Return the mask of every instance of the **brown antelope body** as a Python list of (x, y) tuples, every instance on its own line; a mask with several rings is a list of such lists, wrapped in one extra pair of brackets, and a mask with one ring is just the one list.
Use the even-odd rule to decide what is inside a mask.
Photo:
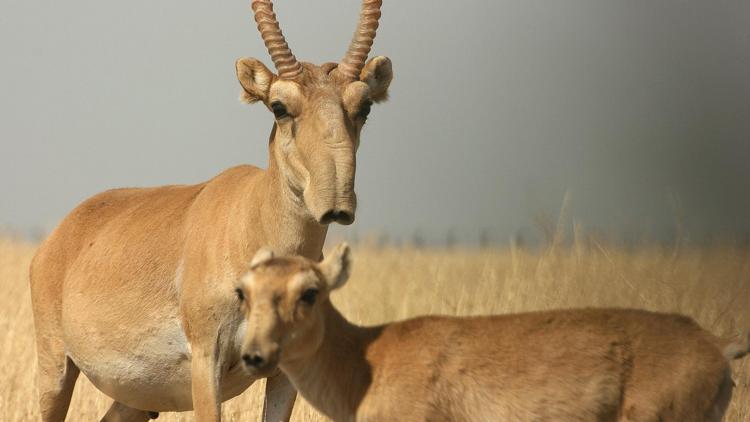
[[(269, 142), (268, 170), (247, 166), (235, 167), (200, 185), (111, 190), (90, 198), (73, 210), (44, 242), (32, 262), (30, 280), (37, 342), (40, 403), (43, 421), (64, 421), (77, 375), (82, 371), (99, 389), (115, 400), (105, 420), (144, 420), (157, 411), (195, 410), (198, 421), (215, 421), (221, 418), (221, 402), (241, 393), (257, 378), (247, 375), (240, 363), (240, 346), (246, 330), (241, 328), (242, 317), (226, 311), (236, 308), (234, 283), (260, 245), (270, 245), (284, 252), (319, 260), (329, 222), (352, 223), (357, 202), (354, 194), (355, 154), (371, 103), (385, 100), (392, 75), (389, 59), (377, 56), (365, 64), (380, 14), (380, 0), (364, 0), (358, 28), (342, 63), (317, 65), (298, 62), (286, 45), (269, 0), (253, 0), (253, 10), (262, 36), (279, 73), (275, 75), (256, 59), (247, 58), (236, 61), (243, 102), (261, 101), (276, 115)], [(296, 392), (282, 375), (268, 381), (266, 419), (288, 419)]]
[(626, 309), (578, 309), (479, 317), (423, 317), (375, 327), (359, 327), (346, 321), (328, 300), (328, 293), (344, 284), (350, 268), (348, 247), (341, 246), (320, 264), (301, 257), (274, 258), (272, 253), (261, 249), (253, 260), (250, 272), (239, 281), (238, 292), (248, 331), (242, 348), (244, 364), (250, 373), (263, 376), (279, 366), (304, 398), (335, 421), (720, 421), (731, 398), (733, 385), (728, 361), (747, 354), (750, 342), (727, 345), (685, 316)]

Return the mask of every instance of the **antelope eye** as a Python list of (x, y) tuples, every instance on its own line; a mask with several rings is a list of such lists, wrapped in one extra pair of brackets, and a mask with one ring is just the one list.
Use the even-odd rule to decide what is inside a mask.
[(271, 105), (271, 108), (274, 114), (276, 119), (281, 119), (289, 116), (288, 112), (284, 104), (278, 101), (274, 101)]
[(369, 114), (371, 110), (372, 102), (372, 101), (367, 100), (369, 101), (364, 102), (360, 108), (358, 115), (361, 118), (366, 119)]
[(243, 291), (239, 288), (237, 288), (236, 287), (235, 292), (239, 300), (242, 301), (244, 300), (244, 295)]
[(302, 294), (300, 298), (301, 301), (309, 305), (313, 305), (315, 303), (318, 293), (318, 289), (311, 288), (306, 290), (302, 293)]

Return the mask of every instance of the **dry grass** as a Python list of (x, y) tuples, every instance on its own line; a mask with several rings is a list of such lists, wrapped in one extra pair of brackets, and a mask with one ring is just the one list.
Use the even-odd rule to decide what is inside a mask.
[[(587, 246), (581, 243), (572, 247), (534, 253), (521, 250), (504, 250), (480, 252), (464, 251), (430, 251), (411, 249), (378, 250), (355, 247), (355, 266), (353, 276), (346, 288), (334, 294), (333, 300), (351, 320), (361, 323), (370, 324), (427, 313), (439, 313), (464, 315), (589, 306), (623, 306), (684, 313), (695, 318), (705, 327), (719, 335), (732, 336), (750, 330), (750, 250), (731, 247), (719, 247), (673, 251), (647, 247), (630, 252), (593, 243)], [(32, 319), (27, 282), (27, 266), (35, 249), (33, 245), (0, 239), (0, 284), (4, 293), (0, 302), (0, 379), (5, 380), (0, 387), (0, 421), (24, 421), (39, 419), (34, 378), (35, 360)], [(68, 420), (99, 420), (110, 402), (81, 376), (76, 388)], [(750, 421), (750, 358), (733, 365), (737, 387), (727, 421)], [(262, 383), (258, 383), (245, 393), (224, 405), (224, 415), (227, 420), (258, 420)], [(301, 401), (295, 410), (295, 420), (324, 420)], [(193, 420), (190, 413), (161, 415), (159, 421)]]

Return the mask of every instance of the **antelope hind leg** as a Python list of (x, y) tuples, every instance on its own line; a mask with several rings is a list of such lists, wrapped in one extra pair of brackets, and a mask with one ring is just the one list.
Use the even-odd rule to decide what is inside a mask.
[(44, 345), (49, 342), (38, 342), (38, 357), (39, 361), (38, 376), (39, 399), (41, 415), (44, 422), (64, 422), (70, 403), (76, 380), (80, 372), (76, 365), (65, 355), (61, 345), (59, 350), (45, 349)]
[(43, 422), (63, 422), (67, 414), (75, 384), (80, 372), (79, 368), (75, 364), (66, 354), (65, 346), (62, 336), (62, 327), (59, 294), (54, 283), (44, 283), (51, 279), (38, 270), (34, 271), (32, 263), (30, 283), (35, 332), (37, 360), (37, 383), (41, 417)]

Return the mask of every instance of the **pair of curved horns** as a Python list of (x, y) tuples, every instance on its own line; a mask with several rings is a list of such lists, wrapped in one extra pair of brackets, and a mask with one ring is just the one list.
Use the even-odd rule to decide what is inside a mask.
[[(259, 32), (269, 53), (281, 79), (296, 79), (302, 72), (302, 65), (297, 60), (290, 49), (283, 35), (276, 18), (271, 0), (252, 0), (252, 7)], [(363, 0), (358, 24), (348, 49), (337, 69), (339, 73), (352, 80), (359, 79), (359, 75), (364, 65), (374, 40), (378, 26), (378, 21), (381, 15), (380, 9), (382, 5), (382, 0)]]

